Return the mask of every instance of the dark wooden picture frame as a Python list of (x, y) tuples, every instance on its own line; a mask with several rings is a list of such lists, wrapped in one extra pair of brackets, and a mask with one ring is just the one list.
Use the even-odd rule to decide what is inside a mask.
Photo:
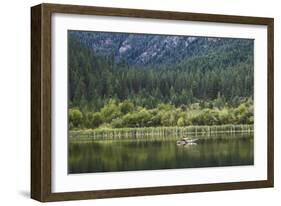
[[(274, 110), (273, 55), (274, 20), (270, 18), (206, 14), (147, 10), (126, 9), (83, 6), (50, 4), (41, 4), (31, 8), (31, 197), (42, 202), (55, 201), (101, 198), (149, 195), (211, 191), (243, 189), (273, 187), (274, 181), (274, 144), (273, 140), (274, 130)], [(152, 18), (157, 19), (182, 20), (190, 21), (232, 23), (256, 25), (263, 25), (267, 26), (267, 74), (268, 86), (267, 131), (267, 140), (268, 144), (267, 151), (267, 180), (224, 183), (206, 184), (175, 186), (169, 186), (142, 188), (87, 191), (57, 193), (53, 193), (51, 189), (51, 181), (52, 175), (51, 164), (51, 123), (52, 119), (51, 110), (51, 100), (52, 96), (51, 91), (51, 16), (55, 13), (61, 13), (85, 15), (117, 16), (122, 17)]]

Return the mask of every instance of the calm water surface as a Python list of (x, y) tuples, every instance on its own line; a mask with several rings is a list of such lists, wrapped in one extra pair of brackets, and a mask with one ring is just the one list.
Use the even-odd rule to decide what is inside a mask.
[(253, 146), (253, 134), (233, 135), (225, 134), (225, 135), (206, 137), (200, 137), (196, 145), (191, 145), (185, 146), (176, 144), (177, 138), (171, 137), (147, 139), (119, 140), (97, 140), (90, 142), (69, 142), (69, 148), (68, 169), (70, 173), (81, 173), (104, 172), (142, 170), (168, 169), (185, 168), (211, 167), (226, 166), (253, 165), (254, 161)]

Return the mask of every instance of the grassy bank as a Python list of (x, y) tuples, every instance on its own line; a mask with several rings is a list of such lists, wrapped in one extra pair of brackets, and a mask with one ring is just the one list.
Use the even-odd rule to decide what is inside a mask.
[(133, 128), (115, 128), (113, 129), (109, 128), (97, 129), (77, 130), (73, 130), (69, 132), (69, 136), (71, 140), (88, 139), (96, 140), (107, 139), (125, 139), (132, 138), (155, 137), (171, 137), (169, 136), (180, 137), (190, 135), (194, 136), (201, 135), (210, 135), (226, 133), (238, 133), (253, 132), (253, 125), (220, 125), (218, 126), (197, 126), (175, 127), (155, 127)]

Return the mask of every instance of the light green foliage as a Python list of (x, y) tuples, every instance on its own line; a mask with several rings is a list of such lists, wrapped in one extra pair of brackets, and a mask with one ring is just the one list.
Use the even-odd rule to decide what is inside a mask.
[(134, 110), (134, 106), (133, 103), (127, 100), (123, 101), (125, 102), (119, 103), (120, 111), (124, 114), (126, 114), (133, 111)]
[(103, 120), (102, 116), (100, 112), (95, 112), (97, 113), (94, 113), (91, 115), (90, 124), (91, 125), (90, 128), (95, 128), (99, 126), (101, 123), (102, 125)]
[(70, 129), (73, 128), (77, 128), (81, 127), (82, 122), (83, 118), (82, 112), (78, 109), (75, 108), (71, 109), (69, 111), (69, 120), (70, 124), (69, 125)]
[(113, 128), (122, 128), (124, 124), (123, 121), (123, 119), (119, 118), (115, 118), (117, 119), (113, 119), (111, 124)]
[(177, 122), (177, 126), (181, 126), (180, 127), (185, 125), (185, 122), (183, 117), (180, 117)]
[(124, 127), (143, 127), (149, 124), (150, 118), (151, 120), (151, 114), (144, 108), (139, 111), (125, 115), (123, 119), (123, 123)]
[(110, 99), (108, 103), (105, 105), (104, 106), (101, 110), (102, 111), (100, 111), (103, 118), (104, 122), (110, 122), (115, 118), (119, 116), (120, 116), (121, 112), (119, 107), (118, 106), (117, 102), (114, 100)]
[(70, 109), (70, 122), (69, 124), (71, 129), (84, 127), (87, 128), (127, 128), (150, 127), (157, 127), (161, 126), (164, 127), (179, 126), (179, 127), (195, 125), (218, 125), (237, 124), (235, 125), (244, 124), (254, 124), (253, 109), (253, 102), (251, 98), (241, 99), (240, 104), (236, 107), (231, 107), (227, 105), (218, 107), (212, 106), (212, 108), (208, 108), (209, 105), (217, 105), (211, 101), (199, 104), (199, 103), (192, 104), (188, 106), (182, 106), (178, 108), (170, 104), (159, 104), (156, 108), (148, 109), (140, 106), (136, 106), (128, 100), (121, 102), (115, 100), (111, 100), (102, 108), (100, 112), (88, 113), (82, 113), (77, 109)]
[(248, 123), (253, 123), (253, 107), (252, 102), (250, 99), (248, 102), (242, 103), (239, 107), (234, 110), (234, 112), (236, 119), (237, 120), (241, 123), (243, 124)]

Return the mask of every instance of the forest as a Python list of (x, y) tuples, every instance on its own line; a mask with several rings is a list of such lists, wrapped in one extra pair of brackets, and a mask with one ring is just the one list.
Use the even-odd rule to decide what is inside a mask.
[(183, 58), (177, 57), (177, 52), (167, 54), (166, 59), (179, 59), (172, 63), (160, 63), (138, 64), (130, 63), (130, 59), (116, 59), (113, 53), (106, 54), (94, 51), (73, 34), (69, 32), (68, 41), (68, 67), (69, 129), (98, 128), (125, 128), (171, 126), (210, 125), (241, 124), (253, 124), (254, 119), (253, 114), (253, 45), (252, 41), (223, 39), (218, 42), (211, 42), (207, 50), (194, 48), (191, 56)]

